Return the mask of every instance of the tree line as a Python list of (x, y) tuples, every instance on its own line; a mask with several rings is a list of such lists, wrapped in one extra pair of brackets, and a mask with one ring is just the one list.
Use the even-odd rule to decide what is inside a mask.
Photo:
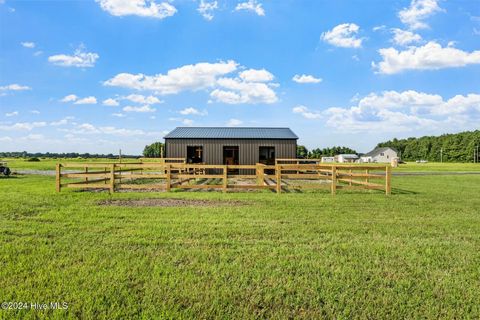
[[(480, 145), (480, 130), (469, 131), (452, 134), (446, 134), (439, 136), (425, 136), (417, 138), (413, 137), (405, 139), (394, 139), (384, 142), (379, 143), (376, 147), (391, 147), (397, 150), (402, 160), (406, 161), (425, 160), (437, 162), (441, 161), (446, 162), (473, 162), (476, 148)], [(480, 160), (480, 155), (477, 154), (478, 163)]]
[(330, 157), (341, 154), (357, 154), (356, 150), (346, 147), (342, 146), (338, 146), (323, 148), (316, 148), (309, 151), (304, 145), (297, 145), (297, 157), (302, 158), (319, 159), (322, 157)]
[[(40, 152), (32, 153), (25, 151), (21, 152), (0, 152), (0, 157), (3, 158), (103, 158), (114, 159), (119, 157), (119, 154), (115, 155), (111, 153), (107, 154), (75, 153), (76, 152), (66, 153), (52, 153), (48, 152), (44, 153)], [(138, 155), (123, 155), (122, 153), (122, 158), (138, 158)]]

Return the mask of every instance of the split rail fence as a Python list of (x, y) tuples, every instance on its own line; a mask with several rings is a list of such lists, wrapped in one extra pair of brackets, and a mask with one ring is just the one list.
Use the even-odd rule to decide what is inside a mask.
[(258, 163), (254, 165), (224, 165), (188, 164), (182, 159), (163, 159), (159, 162), (123, 163), (59, 163), (56, 167), (56, 191), (59, 192), (64, 188), (93, 189), (106, 189), (112, 193), (119, 190), (127, 189), (148, 190), (195, 189), (218, 189), (224, 192), (236, 189), (268, 189), (278, 192), (301, 189), (329, 189), (332, 194), (336, 194), (337, 190), (346, 189), (374, 189), (384, 191), (387, 196), (391, 193), (391, 166), (387, 166), (323, 164), (313, 161), (298, 159), (278, 159), (275, 165), (266, 165)]

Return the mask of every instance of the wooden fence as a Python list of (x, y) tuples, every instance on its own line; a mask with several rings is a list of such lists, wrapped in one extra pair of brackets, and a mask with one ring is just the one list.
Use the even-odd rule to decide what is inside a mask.
[[(190, 164), (165, 161), (161, 162), (125, 163), (59, 163), (56, 167), (56, 191), (60, 192), (62, 188), (99, 189), (106, 189), (112, 193), (118, 190), (127, 189), (150, 190), (162, 190), (169, 191), (174, 188), (183, 189), (218, 189), (224, 192), (236, 189), (270, 189), (280, 193), (287, 190), (325, 188), (333, 194), (342, 189), (374, 189), (384, 191), (388, 196), (391, 192), (391, 166), (372, 166), (307, 163), (276, 164), (270, 166), (258, 163), (254, 165), (222, 165)], [(252, 174), (238, 174), (244, 172), (252, 172)]]

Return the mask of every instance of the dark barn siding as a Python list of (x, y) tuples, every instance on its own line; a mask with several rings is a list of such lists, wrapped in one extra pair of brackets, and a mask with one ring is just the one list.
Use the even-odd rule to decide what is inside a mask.
[(187, 146), (203, 146), (203, 161), (207, 164), (223, 164), (223, 146), (239, 146), (239, 163), (249, 165), (258, 163), (259, 159), (259, 146), (271, 146), (275, 147), (275, 158), (296, 158), (296, 140), (292, 139), (285, 140), (247, 139), (165, 139), (166, 143), (166, 157), (173, 158), (186, 158)]

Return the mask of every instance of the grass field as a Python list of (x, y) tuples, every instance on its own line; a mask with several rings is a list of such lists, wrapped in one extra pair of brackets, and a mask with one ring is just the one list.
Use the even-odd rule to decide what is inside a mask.
[[(107, 193), (65, 191), (59, 194), (54, 193), (54, 177), (27, 175), (0, 180), (0, 302), (68, 302), (68, 310), (0, 310), (1, 319), (72, 318), (108, 319), (148, 318), (221, 318), (225, 319), (262, 318), (371, 318), (376, 319), (435, 318), (480, 318), (480, 175), (444, 176), (401, 176), (393, 178), (393, 196), (387, 197), (380, 192), (339, 192), (334, 198), (326, 192), (275, 194), (267, 192), (247, 193), (186, 192), (164, 193)], [(245, 201), (241, 206), (227, 204), (214, 207), (116, 207), (98, 206), (97, 201), (109, 199), (167, 198)], [(456, 165), (453, 171), (467, 171), (462, 165)]]

